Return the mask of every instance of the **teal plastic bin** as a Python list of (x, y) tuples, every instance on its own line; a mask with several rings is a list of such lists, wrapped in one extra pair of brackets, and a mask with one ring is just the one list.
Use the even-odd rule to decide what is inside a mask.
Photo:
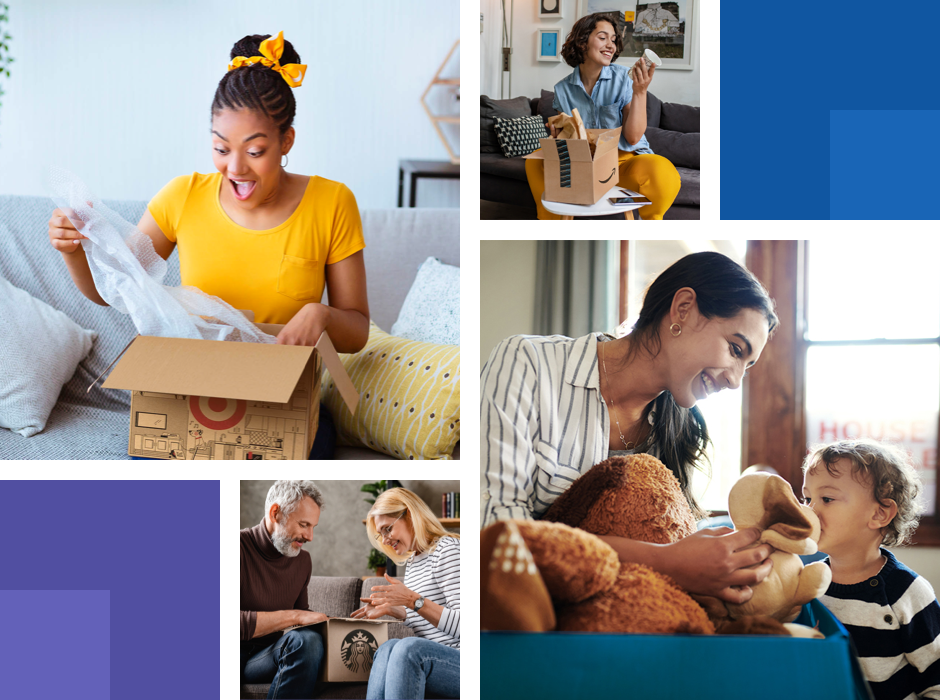
[(583, 633), (557, 633), (482, 632), (481, 637), (481, 700), (536, 698), (540, 700), (565, 699), (648, 698), (657, 700), (699, 698), (719, 700), (784, 700), (805, 699), (846, 700), (870, 700), (871, 692), (862, 675), (847, 631), (820, 602), (813, 601), (804, 612), (818, 621), (824, 640), (769, 636), (717, 635), (618, 635)]

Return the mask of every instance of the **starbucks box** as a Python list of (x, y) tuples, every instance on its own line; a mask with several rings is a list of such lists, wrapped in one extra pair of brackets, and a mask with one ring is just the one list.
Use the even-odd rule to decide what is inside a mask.
[(379, 646), (388, 640), (388, 628), (389, 620), (367, 620), (352, 618), (331, 618), (314, 626), (323, 638), (325, 647), (325, 657), (321, 666), (320, 680), (331, 682), (367, 682), (372, 668), (374, 659)]

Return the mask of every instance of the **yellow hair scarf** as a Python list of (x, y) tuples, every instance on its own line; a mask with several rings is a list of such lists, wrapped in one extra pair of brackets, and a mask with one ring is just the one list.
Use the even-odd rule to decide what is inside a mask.
[(260, 62), (278, 72), (291, 88), (300, 87), (303, 81), (307, 65), (303, 64), (286, 64), (282, 66), (279, 62), (284, 50), (283, 30), (275, 37), (271, 37), (261, 42), (260, 47), (261, 56), (248, 57), (240, 56), (235, 57), (229, 65), (228, 70), (230, 71), (240, 67)]

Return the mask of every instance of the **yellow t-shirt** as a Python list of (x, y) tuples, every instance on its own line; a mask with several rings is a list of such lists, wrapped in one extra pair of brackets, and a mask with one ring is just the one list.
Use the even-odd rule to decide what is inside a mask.
[(353, 193), (341, 183), (314, 176), (310, 178), (301, 202), (291, 216), (279, 226), (266, 230), (248, 230), (229, 219), (219, 201), (222, 173), (194, 174), (173, 179), (149, 202), (148, 209), (167, 239), (177, 243), (182, 284), (194, 286), (206, 293), (219, 297), (237, 309), (254, 311), (257, 322), (286, 324), (305, 304), (320, 301), (325, 284), (325, 266), (342, 260), (365, 247), (359, 211)]

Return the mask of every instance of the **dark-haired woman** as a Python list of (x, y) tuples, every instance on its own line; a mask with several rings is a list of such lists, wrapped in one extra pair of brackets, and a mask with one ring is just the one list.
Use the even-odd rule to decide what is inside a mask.
[[(637, 212), (642, 219), (662, 219), (680, 190), (680, 176), (673, 164), (662, 156), (654, 155), (646, 139), (647, 90), (655, 71), (655, 65), (647, 69), (645, 61), (637, 61), (633, 80), (629, 75), (629, 68), (614, 63), (623, 49), (622, 39), (606, 14), (594, 14), (578, 19), (562, 47), (562, 58), (574, 69), (572, 74), (555, 85), (553, 108), (570, 115), (576, 107), (588, 129), (622, 129), (618, 148), (619, 176), (618, 185), (639, 192), (651, 200), (652, 204), (640, 208)], [(544, 160), (529, 158), (526, 162), (527, 177), (538, 211), (538, 219), (559, 219), (542, 207), (541, 198), (544, 189)]]
[[(691, 491), (692, 470), (702, 461), (709, 434), (696, 403), (719, 391), (738, 388), (747, 369), (755, 363), (777, 323), (773, 302), (754, 275), (720, 253), (699, 253), (686, 256), (659, 275), (648, 290), (640, 316), (630, 335), (618, 338), (596, 332), (581, 338), (514, 336), (502, 341), (492, 352), (481, 376), (481, 449), (484, 526), (498, 520), (539, 518), (580, 475), (614, 454), (648, 453), (660, 459), (675, 475), (694, 512), (700, 512)], [(701, 531), (673, 545), (655, 545), (614, 537), (604, 537), (624, 561), (643, 563), (670, 576), (689, 591), (734, 602), (748, 600), (752, 593), (749, 586), (763, 580), (771, 568), (767, 545), (744, 550), (760, 535), (756, 529), (734, 532), (724, 529)]]
[[(285, 324), (277, 339), (279, 344), (314, 345), (325, 329), (339, 352), (359, 352), (368, 340), (369, 315), (362, 251), (364, 244), (360, 217), (354, 196), (345, 185), (319, 177), (289, 173), (285, 169), (296, 134), (292, 125), (295, 114), (294, 90), (302, 84), (306, 67), (282, 31), (278, 36), (250, 35), (234, 44), (228, 70), (219, 83), (211, 108), (211, 139), (216, 173), (183, 175), (170, 181), (150, 202), (137, 227), (152, 239), (156, 252), (166, 260), (178, 245), (182, 283), (219, 297), (236, 308), (254, 310), (256, 322)], [(77, 244), (82, 237), (62, 211), (56, 209), (49, 223), (51, 244), (60, 251), (78, 288), (92, 301), (105, 305), (95, 288), (82, 247)], [(335, 439), (329, 414), (321, 407), (321, 424), (311, 458), (330, 458)], [(329, 290), (329, 305), (319, 303), (325, 287)]]

